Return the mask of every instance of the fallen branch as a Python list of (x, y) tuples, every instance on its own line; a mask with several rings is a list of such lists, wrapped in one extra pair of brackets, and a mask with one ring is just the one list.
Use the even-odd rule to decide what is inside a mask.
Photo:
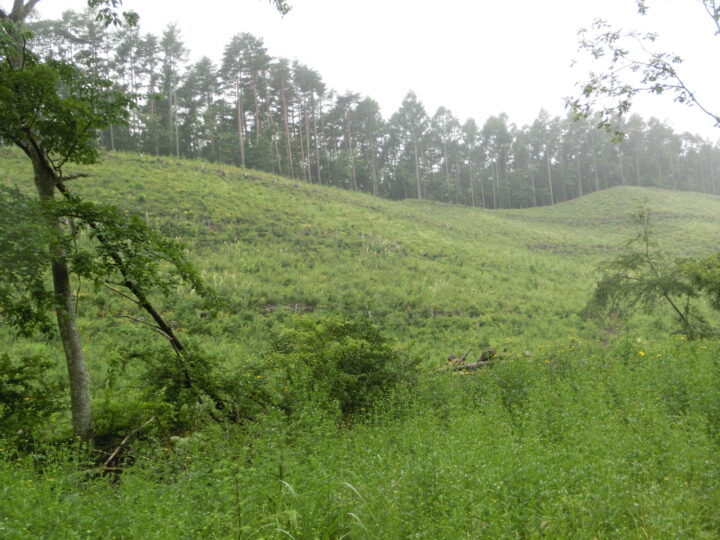
[(457, 360), (452, 354), (448, 360), (448, 364), (447, 368), (452, 371), (472, 371), (487, 366), (492, 363), (496, 356), (496, 352), (493, 347), (489, 347), (484, 350), (480, 357), (475, 363), (465, 364), (466, 359), (472, 350), (470, 349)]
[(145, 422), (143, 424), (126, 435), (120, 443), (109, 455), (102, 465), (102, 466), (91, 469), (85, 470), (83, 474), (92, 475), (97, 475), (113, 471), (118, 472), (122, 471), (122, 467), (110, 465), (117, 456), (127, 445), (132, 437), (146, 427), (155, 420), (156, 416), (153, 416)]
[(470, 353), (472, 350), (472, 348), (471, 348), (464, 354), (462, 356), (459, 361), (460, 364), (464, 363), (467, 357)]
[(155, 416), (153, 416), (140, 426), (129, 433), (114, 450), (106, 460), (103, 464), (103, 470), (108, 470), (111, 463), (119, 453), (121, 451), (122, 451), (129, 441), (131, 437), (143, 429), (155, 420)]
[(448, 368), (452, 371), (463, 371), (468, 370), (470, 371), (475, 370), (489, 365), (493, 362), (490, 360), (481, 360), (474, 363), (458, 365), (451, 366)]

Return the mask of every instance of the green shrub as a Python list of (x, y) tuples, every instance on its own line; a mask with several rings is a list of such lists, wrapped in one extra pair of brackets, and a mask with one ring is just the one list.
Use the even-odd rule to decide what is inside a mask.
[(7, 354), (0, 354), (0, 434), (2, 438), (24, 439), (31, 436), (33, 430), (51, 414), (61, 407), (61, 385), (56, 377), (51, 374), (53, 363), (39, 355), (24, 355), (19, 358), (14, 358)]
[(366, 317), (352, 317), (342, 314), (298, 317), (293, 328), (283, 333), (277, 343), (277, 350), (270, 359), (275, 367), (275, 389), (279, 396), (278, 403), (283, 409), (291, 411), (311, 402), (320, 403), (324, 406), (336, 407), (343, 416), (353, 415), (369, 409), (373, 403), (386, 394), (403, 377), (413, 372), (412, 367), (401, 359), (378, 329)]

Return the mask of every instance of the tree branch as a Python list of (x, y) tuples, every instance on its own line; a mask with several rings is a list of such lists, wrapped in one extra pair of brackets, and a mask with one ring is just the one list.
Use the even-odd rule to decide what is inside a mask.
[(107, 281), (103, 284), (113, 292), (131, 301), (136, 304), (139, 304), (139, 301), (137, 299), (130, 296), (110, 286), (110, 285)]
[(58, 178), (58, 181), (63, 182), (79, 178), (87, 178), (91, 177), (91, 175), (87, 173), (76, 173), (78, 174), (74, 174), (67, 176), (62, 176)]
[(717, 4), (715, 0), (703, 0), (703, 5), (713, 21), (717, 29), (715, 35), (720, 35), (720, 8)]
[(117, 315), (118, 318), (126, 318), (133, 321), (147, 326), (151, 328), (162, 335), (168, 340), (172, 341), (170, 337), (157, 326), (147, 322), (141, 319), (128, 315), (124, 314), (125, 315)]

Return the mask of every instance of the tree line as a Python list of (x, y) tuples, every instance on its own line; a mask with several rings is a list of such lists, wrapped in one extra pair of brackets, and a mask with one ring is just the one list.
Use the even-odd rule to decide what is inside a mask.
[(618, 185), (653, 186), (720, 194), (720, 147), (699, 136), (677, 132), (654, 117), (647, 120), (633, 114), (612, 127), (626, 136), (615, 142), (590, 118), (559, 117), (542, 110), (531, 125), (517, 126), (504, 113), (489, 117), (481, 124), (472, 119), (462, 122), (443, 106), (431, 116), (412, 90), (389, 120), (382, 117), (377, 101), (354, 92), (340, 94), (327, 87), (318, 72), (297, 61), (272, 57), (261, 39), (245, 32), (232, 37), (217, 64), (205, 56), (192, 64), (178, 27), (170, 23), (160, 36), (141, 33), (139, 28), (107, 28), (90, 10), (83, 13), (68, 11), (58, 20), (33, 21), (33, 50), (45, 57), (84, 65), (94, 75), (112, 80), (117, 88), (131, 94), (134, 104), (127, 125), (112, 125), (98, 134), (102, 145), (109, 149), (199, 159), (237, 165), (395, 199), (415, 197), (493, 209), (549, 205)]

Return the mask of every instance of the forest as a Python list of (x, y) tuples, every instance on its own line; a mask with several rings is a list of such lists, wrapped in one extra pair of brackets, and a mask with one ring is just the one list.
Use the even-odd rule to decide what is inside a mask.
[(491, 209), (550, 205), (614, 186), (642, 186), (720, 194), (720, 149), (715, 143), (690, 133), (678, 133), (656, 118), (644, 119), (636, 115), (618, 121), (612, 128), (627, 135), (618, 145), (595, 127), (593, 118), (578, 120), (571, 113), (561, 119), (541, 110), (532, 125), (518, 127), (502, 112), (481, 122), (472, 119), (462, 122), (443, 106), (430, 115), (415, 92), (409, 91), (398, 110), (385, 120), (376, 101), (356, 93), (338, 94), (324, 84), (321, 74), (300, 62), (271, 56), (261, 39), (249, 33), (236, 34), (217, 56), (222, 58), (218, 65), (206, 56), (193, 64), (186, 62), (189, 54), (179, 28), (171, 23), (161, 35), (142, 34), (139, 25), (131, 29), (107, 29), (92, 13), (66, 12), (60, 20), (35, 21), (29, 26), (35, 34), (33, 48), (42, 56), (83, 63), (96, 74), (112, 81), (117, 87), (135, 97), (129, 124), (106, 128), (101, 141), (105, 149), (198, 159), (242, 166), (393, 199), (420, 198)]

